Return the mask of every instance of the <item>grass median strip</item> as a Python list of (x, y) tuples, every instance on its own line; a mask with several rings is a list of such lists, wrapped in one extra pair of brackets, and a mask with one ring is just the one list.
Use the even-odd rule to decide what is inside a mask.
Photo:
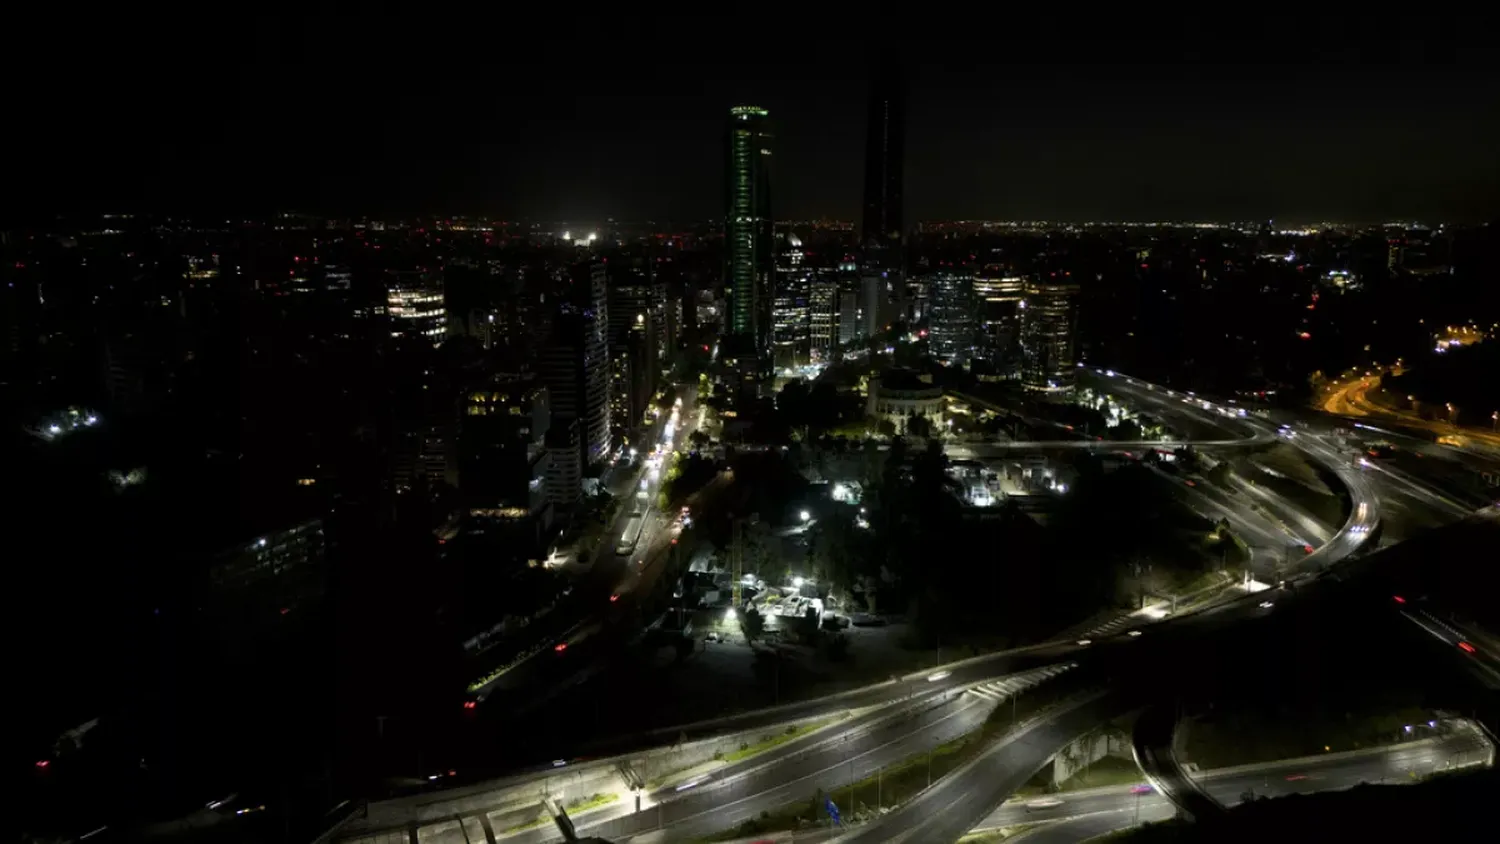
[[(611, 793), (600, 793), (585, 797), (576, 798), (565, 804), (565, 809), (570, 816), (575, 816), (584, 812), (610, 804), (618, 800), (620, 795)], [(551, 815), (544, 807), (535, 819), (508, 828), (499, 834), (503, 835), (510, 835), (545, 826), (553, 822)]]
[(1137, 764), (1131, 759), (1126, 759), (1114, 756), (1106, 756), (1092, 763), (1058, 785), (1056, 791), (1065, 792), (1109, 786), (1138, 784), (1144, 781), (1144, 775)]
[(985, 744), (981, 730), (934, 748), (930, 752), (887, 767), (877, 776), (824, 790), (820, 787), (811, 798), (782, 806), (742, 822), (738, 825), (706, 840), (714, 842), (825, 825), (828, 821), (824, 797), (830, 798), (837, 805), (846, 823), (876, 812), (882, 807), (896, 806), (923, 790), (930, 784), (974, 757)]
[(960, 844), (994, 844), (1014, 837), (1033, 828), (1043, 825), (1045, 821), (1040, 823), (1029, 823), (984, 830), (971, 833), (959, 839)]
[(706, 840), (716, 842), (828, 825), (825, 800), (831, 800), (838, 808), (845, 824), (869, 820), (906, 802), (948, 774), (975, 758), (994, 742), (1033, 716), (1061, 702), (1082, 687), (1070, 674), (1022, 692), (1015, 702), (1003, 701), (993, 710), (982, 728), (886, 767), (873, 776), (853, 782), (837, 783), (838, 768), (831, 769), (824, 774), (826, 787), (818, 787), (812, 797), (766, 811)]
[(836, 717), (805, 725), (795, 725), (788, 727), (781, 733), (764, 735), (755, 743), (743, 743), (739, 749), (723, 755), (722, 762), (733, 763), (747, 759), (840, 721), (843, 717)]

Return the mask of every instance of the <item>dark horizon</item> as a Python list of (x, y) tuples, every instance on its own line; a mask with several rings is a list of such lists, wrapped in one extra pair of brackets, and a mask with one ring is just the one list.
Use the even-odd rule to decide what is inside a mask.
[[(729, 107), (746, 102), (768, 108), (777, 138), (774, 218), (860, 220), (868, 85), (865, 41), (804, 36), (799, 50), (781, 36), (735, 64), (702, 34), (711, 21), (585, 21), (552, 35), (427, 21), (311, 14), (291, 19), (220, 20), (194, 38), (150, 20), (92, 21), (71, 29), (49, 21), (12, 54), (21, 127), (4, 217), (78, 210), (241, 214), (293, 208), (317, 214), (472, 214), (533, 219), (714, 220), (722, 209), (722, 126)], [(1493, 46), (1462, 48), (1463, 25), (1356, 27), (1332, 18), (1259, 42), (1226, 43), (1217, 31), (1191, 25), (1020, 25), (992, 44), (934, 40), (901, 42), (907, 83), (906, 220), (1001, 219), (1024, 220), (1488, 220), (1500, 213), (1500, 80)]]

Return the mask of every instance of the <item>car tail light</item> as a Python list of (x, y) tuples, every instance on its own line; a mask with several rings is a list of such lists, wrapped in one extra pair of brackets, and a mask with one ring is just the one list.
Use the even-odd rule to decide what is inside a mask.
[(564, 652), (568, 646), (566, 642), (557, 644), (554, 648), (555, 652)]
[(1476, 651), (1475, 647), (1471, 644), (1465, 641), (1459, 641), (1458, 646), (1467, 653), (1475, 653)]
[(1406, 604), (1406, 599), (1402, 596), (1398, 595), (1394, 595), (1393, 598), (1394, 601), (1399, 604)]

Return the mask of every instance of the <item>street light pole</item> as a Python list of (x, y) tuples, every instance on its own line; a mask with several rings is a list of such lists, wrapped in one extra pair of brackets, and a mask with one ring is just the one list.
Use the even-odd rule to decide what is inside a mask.
[(849, 804), (851, 815), (855, 810), (855, 785), (852, 753), (849, 762), (849, 777), (850, 797)]

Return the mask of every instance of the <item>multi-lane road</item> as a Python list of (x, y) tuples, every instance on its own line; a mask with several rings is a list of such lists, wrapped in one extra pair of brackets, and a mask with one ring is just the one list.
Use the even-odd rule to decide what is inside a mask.
[(1425, 431), (1437, 437), (1454, 437), (1470, 445), (1476, 444), (1491, 457), (1500, 452), (1500, 432), (1463, 428), (1451, 423), (1426, 418), (1415, 412), (1380, 404), (1369, 396), (1370, 391), (1380, 389), (1380, 374), (1372, 373), (1366, 376), (1352, 378), (1332, 385), (1320, 400), (1322, 409), (1331, 414), (1386, 422), (1407, 428)]
[[(638, 737), (621, 742), (621, 750), (709, 734), (751, 729), (848, 710), (867, 710), (866, 721), (853, 720), (744, 765), (721, 768), (709, 779), (643, 795), (643, 811), (636, 813), (633, 800), (580, 816), (579, 829), (598, 835), (623, 838), (651, 831), (652, 841), (698, 837), (733, 826), (738, 820), (807, 796), (811, 790), (846, 776), (856, 779), (977, 727), (994, 703), (963, 689), (997, 678), (1074, 661), (1103, 665), (1143, 656), (1158, 643), (1185, 642), (1267, 614), (1253, 599), (1219, 604), (1173, 618), (1134, 637), (1123, 627), (1099, 643), (1055, 642), (972, 659), (929, 676), (912, 676), (828, 698), (724, 719), (692, 733)], [(865, 840), (953, 841), (977, 824), (995, 825), (1025, 808), (996, 808), (1053, 754), (1080, 733), (1131, 705), (1112, 693), (1083, 698), (1012, 735), (896, 811), (852, 834)], [(1354, 505), (1347, 521), (1309, 559), (1308, 578), (1361, 548), (1379, 519), (1379, 503), (1368, 473), (1320, 435), (1299, 436), (1298, 445), (1347, 483)], [(1230, 427), (1237, 437), (1197, 442), (1198, 446), (1227, 447), (1275, 438), (1274, 428), (1255, 421), (1202, 413), (1201, 401), (1131, 380), (1128, 392), (1153, 404)], [(519, 831), (511, 838), (540, 841), (556, 837), (547, 827)], [(354, 828), (343, 839), (378, 838), (383, 830)], [(1062, 805), (1089, 806), (1080, 799), (1108, 801), (1119, 796), (1075, 795)], [(1129, 444), (1062, 441), (1073, 447), (1129, 448)], [(395, 812), (389, 830), (416, 827)], [(1162, 811), (1146, 797), (1131, 797), (1143, 802), (1143, 812)], [(1078, 821), (1076, 829), (1091, 829), (1104, 821)], [(891, 718), (894, 707), (918, 707)], [(1029, 447), (1050, 448), (1062, 443), (1035, 443)], [(1070, 810), (1052, 806), (1053, 818)]]
[[(557, 659), (585, 638), (604, 629), (606, 617), (612, 608), (611, 595), (619, 595), (629, 603), (653, 589), (674, 538), (675, 514), (661, 512), (657, 505), (662, 475), (676, 445), (685, 441), (698, 424), (693, 391), (682, 388), (680, 402), (647, 429), (639, 464), (629, 469), (613, 468), (610, 474), (621, 473), (613, 485), (620, 507), (593, 550), (589, 570), (579, 579), (573, 598), (564, 610), (568, 621), (553, 623), (561, 632), (544, 642), (549, 647), (471, 691), (481, 704), (500, 691), (525, 690), (521, 708), (538, 705), (548, 695), (535, 693), (544, 675), (557, 673), (545, 662)], [(631, 521), (638, 518), (641, 522), (628, 554), (619, 554), (617, 547)], [(558, 644), (566, 645), (562, 651), (552, 650)], [(514, 704), (507, 709), (512, 713), (518, 711)]]
[[(1207, 793), (1225, 806), (1233, 806), (1247, 797), (1275, 797), (1349, 788), (1364, 783), (1404, 783), (1435, 773), (1491, 762), (1494, 750), (1477, 731), (1460, 721), (1448, 735), (1375, 749), (1200, 772), (1195, 776)], [(1103, 787), (1040, 797), (1012, 798), (977, 825), (976, 829), (994, 829), (1030, 824), (1044, 824), (1014, 839), (1032, 844), (1058, 844), (1081, 841), (1138, 823), (1166, 819), (1176, 811), (1162, 795), (1143, 789), (1144, 777), (1140, 784)]]

